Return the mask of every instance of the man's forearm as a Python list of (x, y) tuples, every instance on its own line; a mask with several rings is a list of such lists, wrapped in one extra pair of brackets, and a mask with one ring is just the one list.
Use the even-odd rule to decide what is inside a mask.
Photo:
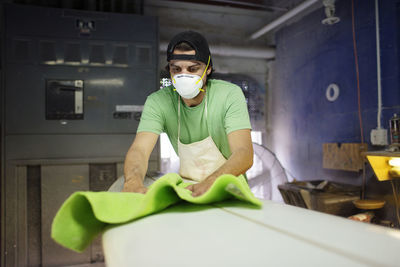
[(148, 163), (144, 156), (140, 152), (136, 151), (129, 151), (127, 155), (125, 160), (124, 167), (125, 181), (127, 182), (128, 181), (133, 182), (139, 184), (143, 184), (143, 180), (147, 171), (148, 165)]
[(201, 195), (207, 191), (212, 185), (218, 177), (224, 174), (231, 174), (237, 176), (244, 173), (252, 166), (253, 162), (253, 153), (252, 149), (241, 148), (243, 149), (238, 149), (233, 153), (224, 164), (205, 179), (201, 182), (197, 184), (188, 185), (187, 189), (191, 190), (194, 197)]
[(148, 161), (152, 150), (158, 139), (158, 135), (150, 132), (138, 132), (133, 143), (129, 149), (125, 159), (124, 169), (125, 179), (124, 187), (123, 192), (129, 192), (146, 193), (147, 189), (143, 186), (143, 181), (148, 168)]
[(218, 178), (220, 176), (224, 174), (231, 174), (237, 176), (241, 174), (244, 174), (253, 164), (253, 153), (249, 150), (244, 148), (238, 150), (230, 156), (226, 162), (219, 168), (206, 178), (206, 180), (214, 180)]

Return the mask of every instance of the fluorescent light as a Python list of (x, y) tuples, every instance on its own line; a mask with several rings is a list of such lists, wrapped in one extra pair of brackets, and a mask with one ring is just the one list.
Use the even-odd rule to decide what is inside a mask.
[(396, 167), (400, 167), (400, 158), (391, 158), (388, 163), (389, 163), (390, 166)]

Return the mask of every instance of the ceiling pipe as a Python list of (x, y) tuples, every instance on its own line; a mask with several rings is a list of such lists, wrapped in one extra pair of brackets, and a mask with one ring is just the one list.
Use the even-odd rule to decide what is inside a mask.
[(271, 11), (288, 11), (288, 9), (275, 6), (261, 4), (251, 3), (247, 1), (229, 0), (211, 0), (209, 1), (218, 3), (225, 4), (239, 5), (251, 8), (259, 8)]
[(264, 48), (256, 47), (258, 48), (244, 47), (222, 46), (212, 46), (210, 47), (210, 51), (213, 55), (228, 56), (233, 56), (249, 58), (255, 58), (270, 59), (275, 57), (275, 49), (273, 48)]
[[(210, 45), (210, 51), (212, 55), (225, 56), (242, 57), (247, 58), (270, 59), (275, 58), (275, 48), (265, 48), (257, 47), (253, 48), (249, 47), (237, 47), (224, 45), (214, 46)], [(166, 52), (168, 44), (167, 42), (160, 42), (159, 48), (161, 52)]]
[(316, 3), (320, 1), (321, 0), (307, 0), (302, 3), (286, 13), (280, 17), (274, 20), (256, 32), (251, 35), (250, 39), (254, 40), (265, 34), (275, 28), (283, 24), (297, 15), (303, 11), (307, 9)]

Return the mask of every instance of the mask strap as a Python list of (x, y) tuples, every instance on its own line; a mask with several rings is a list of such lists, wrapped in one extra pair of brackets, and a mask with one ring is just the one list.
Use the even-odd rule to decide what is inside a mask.
[(178, 100), (178, 144), (180, 141), (180, 110), (181, 102), (181, 98), (179, 95)]
[[(175, 84), (175, 80), (173, 76), (172, 79)], [(176, 91), (176, 88), (173, 88), (173, 91)]]
[[(203, 78), (208, 68), (210, 60), (210, 54), (208, 60), (208, 61), (205, 69), (201, 77), (200, 78), (195, 84), (199, 83)], [(199, 90), (204, 92), (204, 91), (201, 87)], [(176, 88), (173, 88), (173, 91), (176, 91)], [(175, 80), (173, 76), (172, 78), (175, 83)]]
[[(205, 69), (201, 77), (196, 83), (196, 84), (200, 82), (203, 78), (208, 68), (210, 60), (210, 54), (208, 60), (208, 61)], [(199, 90), (204, 92), (204, 91), (201, 87)]]

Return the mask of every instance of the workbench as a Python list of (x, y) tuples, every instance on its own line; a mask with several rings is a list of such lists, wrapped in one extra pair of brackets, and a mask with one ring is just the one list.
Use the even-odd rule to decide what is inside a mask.
[(210, 205), (198, 205), (183, 203), (173, 206), (159, 213), (122, 225), (107, 229), (103, 235), (103, 246), (106, 264), (110, 267), (137, 266), (400, 266), (400, 230), (354, 221), (344, 218), (275, 202), (264, 200), (262, 209), (234, 200)]

